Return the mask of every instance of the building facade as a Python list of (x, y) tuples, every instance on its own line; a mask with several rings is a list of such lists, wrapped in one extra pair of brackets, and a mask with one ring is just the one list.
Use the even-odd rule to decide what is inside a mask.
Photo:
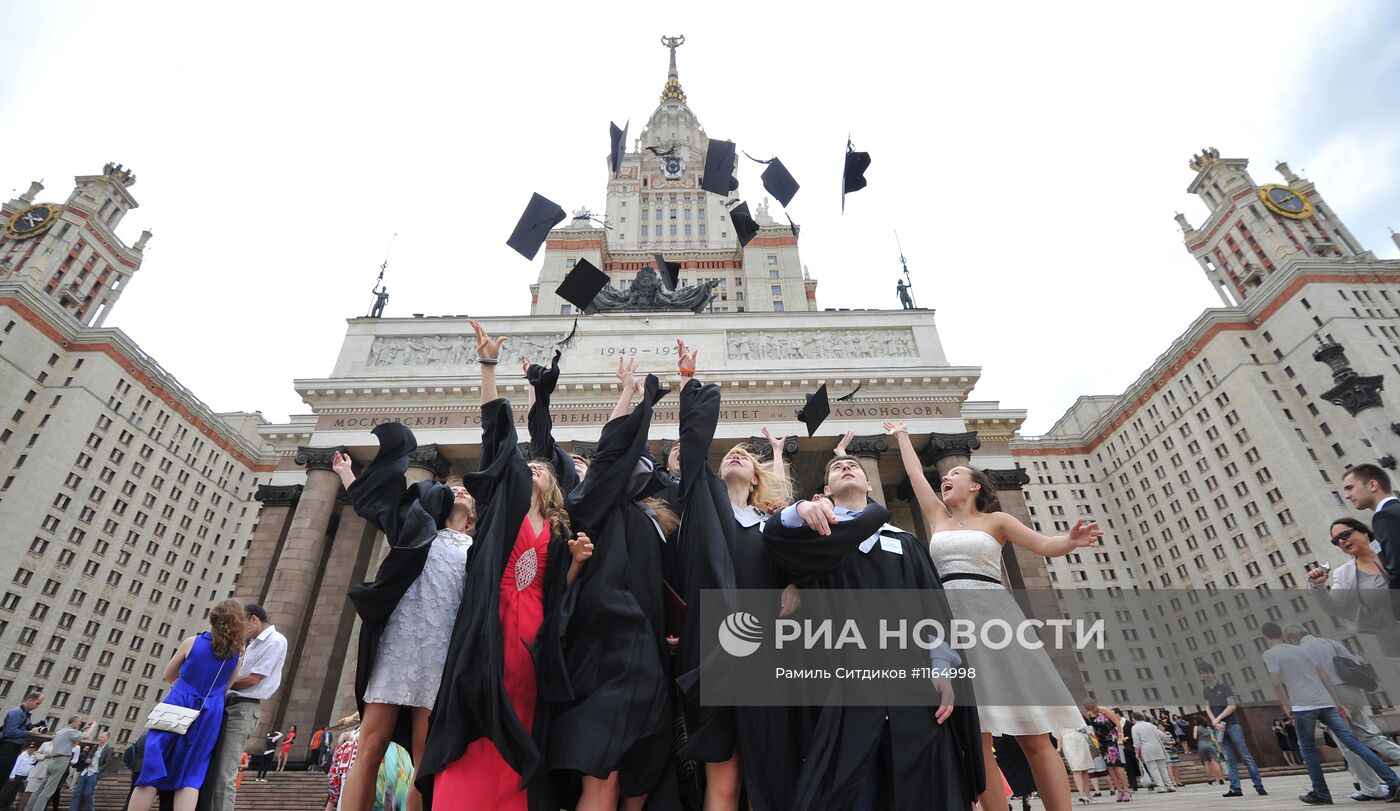
[(0, 499), (0, 638), (0, 701), (10, 707), (35, 688), (49, 696), (42, 710), (55, 730), (61, 717), (79, 713), (110, 729), (119, 744), (140, 735), (147, 714), (165, 690), (160, 673), (183, 638), (204, 629), (208, 608), (231, 595), (258, 512), (252, 495), (270, 473), (272, 459), (257, 429), (266, 421), (257, 413), (214, 413), (119, 330), (100, 326), (139, 266), (149, 231), (130, 247), (113, 231), (136, 202), (129, 191), (136, 177), (120, 166), (108, 165), (101, 174), (77, 177), (74, 191), (63, 204), (36, 202), (41, 183), (0, 207)]
[[(1193, 663), (1210, 660), (1251, 701), (1273, 701), (1257, 627), (1273, 617), (1248, 614), (1233, 603), (1236, 594), (1276, 592), (1291, 601), (1305, 584), (1305, 571), (1323, 560), (1337, 566), (1347, 558), (1327, 542), (1332, 519), (1356, 514), (1342, 498), (1340, 479), (1352, 464), (1400, 458), (1400, 439), (1390, 426), (1400, 420), (1400, 408), (1379, 393), (1385, 379), (1400, 377), (1400, 261), (1380, 260), (1362, 248), (1312, 183), (1279, 163), (1283, 184), (1256, 184), (1246, 162), (1207, 149), (1190, 162), (1196, 174), (1188, 189), (1202, 199), (1210, 213), (1199, 229), (1177, 214), (1187, 248), (1220, 293), (1224, 307), (1206, 310), (1122, 395), (1083, 397), (1043, 436), (1016, 438), (1010, 453), (1030, 473), (1025, 496), (1036, 526), (1046, 533), (1063, 532), (1080, 516), (1097, 519), (1106, 532), (1102, 546), (1047, 562), (1057, 589), (1106, 589), (1118, 594), (1176, 589), (1188, 603), (1165, 613), (1133, 612), (1131, 638), (1107, 651), (1084, 653), (1080, 661), (1084, 683), (1101, 700), (1122, 706), (1196, 707), (1201, 691)], [(1344, 634), (1326, 617), (1317, 629), (1338, 639)], [(1384, 689), (1372, 699), (1383, 707), (1400, 697)], [(1369, 641), (1352, 638), (1347, 643), (1374, 654)]]

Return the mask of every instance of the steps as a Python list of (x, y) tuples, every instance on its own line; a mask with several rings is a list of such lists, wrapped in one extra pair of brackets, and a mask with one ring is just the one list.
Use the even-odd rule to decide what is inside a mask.
[[(252, 778), (255, 772), (249, 771), (237, 796), (236, 811), (324, 811), (328, 793), (326, 774), (319, 772), (269, 772), (266, 783), (255, 783)], [(96, 796), (96, 811), (123, 811), (130, 785), (129, 771), (121, 770), (108, 773), (99, 781)], [(71, 795), (65, 790), (62, 807), (66, 808)]]

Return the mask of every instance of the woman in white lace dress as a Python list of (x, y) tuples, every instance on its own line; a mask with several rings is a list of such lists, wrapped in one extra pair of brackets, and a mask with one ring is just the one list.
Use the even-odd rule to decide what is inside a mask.
[[(1067, 536), (1045, 537), (999, 509), (994, 487), (985, 473), (967, 466), (954, 467), (943, 477), (939, 493), (930, 485), (903, 423), (885, 423), (885, 428), (896, 436), (903, 462), (926, 525), (932, 530), (930, 555), (944, 587), (954, 618), (993, 616), (1014, 623), (1026, 618), (1001, 580), (1002, 545), (1009, 542), (1044, 557), (1060, 556), (1096, 543), (1103, 534), (1093, 522), (1077, 521)], [(992, 748), (992, 735), (1014, 735), (1030, 766), (1046, 811), (1069, 811), (1072, 805), (1066, 769), (1050, 740), (1050, 734), (1084, 725), (1078, 709), (1045, 650), (1010, 646), (996, 651), (984, 646), (964, 652), (970, 666), (976, 668), (975, 686), (988, 780), (980, 802), (983, 808), (999, 808), (1005, 802)], [(1016, 699), (1034, 689), (1037, 706), (1027, 706)]]
[[(452, 508), (433, 538), (420, 573), (398, 600), (383, 629), (363, 698), (363, 721), (359, 733), (358, 754), (344, 781), (343, 808), (365, 810), (374, 802), (378, 768), (394, 735), (401, 708), (412, 710), (412, 748), (415, 763), (421, 757), (431, 712), (440, 685), (453, 625), (463, 596), (467, 560), (476, 507), (461, 478), (453, 477), (446, 482), (452, 494)], [(348, 490), (355, 481), (348, 456), (337, 453), (333, 465)], [(416, 788), (410, 794), (409, 808), (414, 811), (422, 806)]]

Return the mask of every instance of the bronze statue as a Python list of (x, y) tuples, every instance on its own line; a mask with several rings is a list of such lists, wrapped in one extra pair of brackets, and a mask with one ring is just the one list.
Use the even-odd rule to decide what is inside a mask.
[(914, 309), (915, 307), (912, 297), (909, 291), (912, 285), (908, 284), (903, 280), (897, 281), (897, 292), (903, 309)]
[(369, 316), (371, 318), (381, 318), (385, 306), (389, 297), (387, 286), (381, 288), (376, 287), (373, 292), (376, 298)]
[(587, 312), (669, 311), (686, 310), (697, 313), (703, 310), (714, 298), (714, 290), (718, 285), (718, 281), (705, 281), (694, 287), (679, 287), (673, 292), (665, 291), (654, 268), (648, 265), (640, 268), (627, 292), (620, 291), (609, 284), (597, 294)]

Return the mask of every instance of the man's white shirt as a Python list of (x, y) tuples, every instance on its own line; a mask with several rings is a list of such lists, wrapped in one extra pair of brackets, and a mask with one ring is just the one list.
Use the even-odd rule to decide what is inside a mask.
[(276, 630), (274, 625), (268, 625), (248, 644), (239, 667), (239, 677), (255, 673), (264, 677), (259, 683), (248, 688), (232, 691), (236, 695), (249, 699), (264, 700), (271, 697), (279, 688), (288, 645), (286, 638)]

